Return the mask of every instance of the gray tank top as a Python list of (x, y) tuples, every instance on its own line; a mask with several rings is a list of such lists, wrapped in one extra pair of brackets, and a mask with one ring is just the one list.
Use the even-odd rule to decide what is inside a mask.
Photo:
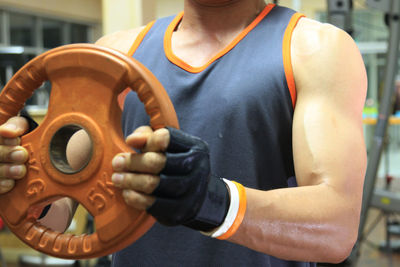
[[(169, 95), (176, 110), (181, 129), (186, 132), (201, 138), (210, 145), (211, 168), (214, 175), (238, 181), (246, 187), (267, 190), (296, 186), (292, 152), (292, 121), (296, 95), (290, 61), (290, 39), (292, 31), (301, 15), (290, 9), (269, 4), (264, 10), (231, 44), (205, 65), (198, 68), (191, 67), (172, 54), (170, 46), (171, 35), (184, 14), (158, 20), (148, 26), (141, 35), (135, 45), (133, 57), (145, 65), (160, 81)], [(113, 267), (140, 266), (309, 266), (316, 266), (312, 263), (285, 261), (235, 244), (206, 237), (196, 231), (182, 227), (166, 227), (157, 223), (148, 232), (132, 245), (113, 255)], [(139, 126), (149, 124), (149, 119), (135, 93), (129, 93), (125, 100), (122, 125), (126, 136)]]

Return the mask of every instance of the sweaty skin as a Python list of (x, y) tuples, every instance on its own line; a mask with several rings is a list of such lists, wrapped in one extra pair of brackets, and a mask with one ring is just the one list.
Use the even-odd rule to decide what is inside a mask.
[[(362, 58), (353, 40), (343, 30), (302, 17), (293, 33), (291, 43), (291, 58), (297, 93), (293, 125), (293, 148), (296, 176), (299, 187), (264, 191), (246, 188), (247, 198), (247, 210), (243, 222), (236, 233), (228, 240), (233, 242), (276, 257), (288, 260), (337, 263), (343, 261), (350, 253), (357, 236), (363, 185), (366, 166), (366, 153), (362, 125), (362, 111), (366, 94), (367, 80)], [(184, 7), (185, 14), (181, 23), (172, 36), (172, 50), (175, 55), (190, 65), (201, 66), (233, 40), (256, 16), (266, 4), (260, 0), (185, 0)], [(163, 128), (154, 132), (148, 126), (139, 128), (127, 138), (127, 144), (144, 152), (134, 157), (128, 154), (117, 155), (113, 161), (114, 170), (113, 179), (115, 186), (123, 188), (123, 196), (128, 204), (138, 209), (147, 209), (155, 200), (150, 194), (158, 186), (159, 179), (157, 175), (165, 164), (165, 157), (163, 153), (169, 142), (168, 132)], [(101, 38), (97, 43), (127, 53), (141, 28), (118, 32)], [(6, 177), (11, 172), (8, 167), (0, 164), (0, 174)], [(264, 179), (270, 179), (266, 173)]]

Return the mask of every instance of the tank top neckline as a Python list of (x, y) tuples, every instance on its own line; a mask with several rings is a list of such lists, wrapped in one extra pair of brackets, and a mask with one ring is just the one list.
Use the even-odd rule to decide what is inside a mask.
[(261, 13), (238, 35), (223, 49), (215, 55), (206, 63), (202, 66), (196, 67), (190, 65), (181, 59), (173, 53), (172, 48), (172, 35), (177, 26), (181, 21), (183, 17), (184, 13), (183, 11), (176, 15), (167, 28), (164, 37), (164, 51), (166, 56), (170, 62), (183, 69), (189, 72), (194, 73), (199, 73), (206, 69), (208, 66), (226, 54), (238, 44), (252, 29), (256, 27), (263, 18), (267, 16), (274, 6), (277, 5), (270, 3), (265, 6), (265, 7)]

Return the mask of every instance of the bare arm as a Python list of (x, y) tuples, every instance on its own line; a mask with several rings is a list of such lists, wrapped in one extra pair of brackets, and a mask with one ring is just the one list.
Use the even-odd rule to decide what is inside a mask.
[(298, 95), (293, 122), (293, 147), (296, 176), (299, 187), (267, 191), (247, 189), (248, 202), (246, 214), (243, 223), (236, 234), (231, 237), (231, 241), (283, 259), (326, 262), (340, 262), (348, 256), (356, 240), (361, 203), (363, 183), (366, 166), (366, 154), (362, 126), (362, 112), (366, 91), (366, 75), (362, 59), (355, 44), (347, 34), (329, 25), (325, 25), (303, 18), (292, 36), (292, 61)]

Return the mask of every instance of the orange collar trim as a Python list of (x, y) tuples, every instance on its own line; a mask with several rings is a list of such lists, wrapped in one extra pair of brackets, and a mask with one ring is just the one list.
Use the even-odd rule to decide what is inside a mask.
[(202, 71), (215, 61), (227, 53), (239, 43), (264, 17), (271, 11), (275, 4), (268, 4), (260, 14), (256, 17), (254, 21), (243, 30), (230, 44), (217, 54), (208, 61), (205, 65), (198, 67), (194, 67), (188, 64), (176, 56), (173, 52), (171, 46), (171, 41), (173, 32), (178, 24), (182, 19), (184, 13), (182, 12), (177, 15), (170, 24), (167, 29), (164, 36), (164, 50), (166, 55), (170, 62), (187, 71), (193, 73), (198, 73)]

